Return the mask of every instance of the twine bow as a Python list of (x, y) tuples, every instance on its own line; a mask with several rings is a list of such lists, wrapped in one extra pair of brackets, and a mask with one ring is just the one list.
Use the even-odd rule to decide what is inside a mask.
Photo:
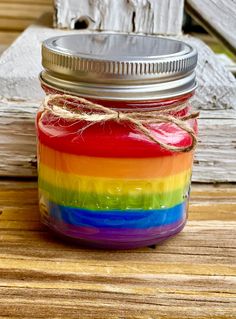
[[(167, 150), (174, 152), (188, 152), (196, 148), (197, 140), (195, 132), (187, 121), (191, 119), (195, 119), (199, 116), (199, 112), (196, 112), (181, 116), (177, 116), (173, 114), (186, 109), (187, 103), (164, 106), (159, 107), (153, 111), (142, 111), (122, 112), (91, 102), (88, 100), (80, 97), (64, 94), (62, 95), (56, 94), (54, 95), (48, 95), (43, 102), (43, 110), (41, 118), (47, 113), (49, 113), (56, 117), (71, 121), (85, 121), (91, 123), (99, 123), (113, 120), (120, 123), (129, 123), (138, 131), (142, 133), (150, 140)], [(148, 126), (152, 124), (159, 124), (161, 123), (170, 123), (174, 124), (183, 131), (187, 133), (191, 138), (191, 144), (187, 146), (175, 146), (165, 143), (160, 140), (153, 134), (153, 130)]]

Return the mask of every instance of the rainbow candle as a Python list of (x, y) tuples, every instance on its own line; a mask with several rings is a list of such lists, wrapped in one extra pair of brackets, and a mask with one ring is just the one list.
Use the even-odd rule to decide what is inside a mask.
[[(98, 246), (114, 248), (129, 248), (154, 244), (179, 232), (184, 226), (186, 219), (193, 156), (192, 152), (174, 154), (161, 148), (130, 128), (116, 123), (109, 123), (101, 127), (96, 124), (81, 132), (82, 123), (69, 124), (46, 118), (38, 122), (39, 190), (41, 216), (44, 223), (61, 234)], [(155, 127), (155, 133), (166, 142), (170, 141), (174, 145), (179, 146), (190, 144), (189, 136), (173, 125), (162, 124)]]

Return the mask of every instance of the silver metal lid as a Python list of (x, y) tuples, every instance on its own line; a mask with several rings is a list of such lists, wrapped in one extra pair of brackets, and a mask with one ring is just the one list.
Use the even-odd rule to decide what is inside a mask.
[(119, 34), (98, 33), (96, 34), (76, 34), (51, 38), (43, 42), (42, 49), (42, 64), (45, 70), (41, 74), (41, 81), (50, 87), (74, 94), (92, 98), (118, 100), (133, 100), (162, 99), (185, 94), (191, 92), (196, 88), (195, 73), (195, 69), (197, 61), (197, 51), (189, 45), (183, 42), (163, 37)]

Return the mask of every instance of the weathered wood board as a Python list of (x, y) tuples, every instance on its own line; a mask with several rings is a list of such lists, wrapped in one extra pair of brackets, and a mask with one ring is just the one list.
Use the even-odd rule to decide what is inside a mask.
[(188, 36), (180, 36), (176, 38), (184, 41), (197, 48), (198, 52), (198, 65), (196, 70), (197, 76), (198, 88), (195, 96), (193, 100), (193, 105), (198, 109), (212, 110), (223, 109), (236, 109), (236, 80), (232, 73), (228, 71), (224, 65), (219, 60), (209, 47), (203, 43), (203, 42), (196, 38)]
[[(41, 69), (40, 47), (42, 40), (51, 36), (69, 33), (66, 31), (50, 29), (44, 21), (43, 25), (34, 25), (22, 34), (8, 51), (4, 52), (0, 60), (0, 97), (0, 142), (0, 176), (36, 176), (35, 161), (36, 148), (35, 141), (34, 119), (37, 109), (44, 95), (37, 77)], [(217, 60), (210, 49), (200, 41), (191, 37), (181, 36), (179, 38), (191, 43), (199, 48), (199, 64), (197, 70), (197, 74), (199, 86), (196, 96), (193, 101), (195, 107), (203, 110), (201, 114), (199, 136), (200, 141), (196, 156), (193, 178), (194, 181), (205, 182), (236, 182), (236, 140), (236, 80)], [(79, 31), (69, 31), (74, 33)]]
[(186, 0), (186, 8), (189, 13), (202, 25), (210, 32), (218, 38), (224, 43), (236, 54), (236, 0)]
[(181, 234), (159, 246), (125, 251), (107, 251), (82, 248), (71, 244), (67, 244), (55, 238), (40, 225), (39, 220), (36, 182), (0, 182), (0, 231), (1, 235), (0, 248), (0, 318), (35, 318), (50, 319), (54, 318), (113, 319), (121, 318), (132, 319), (236, 319), (235, 295), (236, 291), (236, 236), (235, 231), (236, 189), (229, 185), (220, 185), (216, 187), (209, 185), (193, 185), (189, 211), (189, 221)]
[[(234, 110), (202, 110), (199, 122), (199, 143), (195, 158), (195, 162), (193, 174), (193, 181), (198, 182), (236, 182), (236, 111)], [(0, 101), (0, 108), (0, 176), (8, 176), (31, 177), (37, 175), (36, 168), (36, 143), (34, 123), (34, 118), (40, 103), (39, 101), (32, 102), (12, 101)]]
[[(27, 101), (40, 100), (44, 95), (39, 83), (38, 78), (39, 74), (42, 69), (41, 64), (41, 42), (47, 38), (57, 35), (68, 34), (68, 32), (51, 28), (52, 24), (52, 14), (46, 14), (35, 24), (30, 27), (17, 38), (15, 42), (4, 52), (0, 58), (0, 97), (10, 99), (18, 99)], [(71, 34), (76, 31), (70, 31)]]
[(55, 22), (57, 28), (66, 28), (71, 29), (78, 28), (82, 29), (87, 27), (89, 30), (104, 31), (135, 32), (140, 32), (152, 34), (177, 34), (181, 33), (182, 25), (184, 0), (151, 0), (147, 1), (139, 0), (117, 0), (113, 1), (99, 0), (55, 0), (56, 11)]

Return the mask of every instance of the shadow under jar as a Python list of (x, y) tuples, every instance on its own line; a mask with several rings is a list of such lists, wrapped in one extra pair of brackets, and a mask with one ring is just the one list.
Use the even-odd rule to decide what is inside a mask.
[[(37, 116), (39, 196), (40, 209), (42, 222), (57, 233), (73, 239), (80, 243), (102, 248), (125, 249), (153, 245), (170, 237), (181, 231), (186, 223), (193, 159), (192, 136), (172, 121), (161, 121), (157, 119), (144, 125), (155, 139), (172, 147), (183, 148), (183, 150), (174, 150), (161, 146), (142, 132), (133, 124), (127, 121), (111, 120), (92, 122), (61, 118), (49, 112), (40, 110)], [(134, 113), (145, 114), (168, 109), (170, 117), (180, 120), (187, 116), (191, 111), (189, 100), (192, 96), (196, 87), (195, 72), (197, 53), (191, 46), (182, 42), (165, 38), (148, 36), (109, 34), (88, 34), (84, 35), (72, 35), (50, 38), (42, 44), (42, 62), (44, 69), (40, 76), (42, 86), (47, 95), (61, 94), (65, 105), (80, 110), (81, 104), (75, 97), (81, 97), (123, 114)], [(197, 131), (197, 120), (191, 117), (184, 122), (196, 135)], [(93, 113), (92, 107), (88, 115)]]

